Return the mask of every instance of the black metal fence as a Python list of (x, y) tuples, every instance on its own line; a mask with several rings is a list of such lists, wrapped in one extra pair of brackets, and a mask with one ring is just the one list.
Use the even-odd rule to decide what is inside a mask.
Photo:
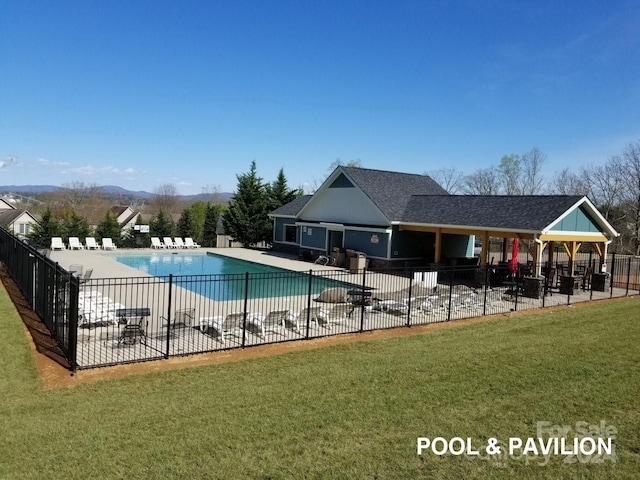
[(0, 229), (0, 259), (68, 357), (72, 369), (103, 366), (342, 334), (426, 324), (640, 293), (640, 259), (611, 255), (607, 260), (607, 273), (602, 274), (598, 256), (584, 256), (572, 264), (562, 262), (539, 267), (525, 263), (512, 273), (506, 263), (484, 267), (443, 267), (353, 272), (338, 270), (221, 275), (170, 275), (165, 277), (99, 278), (84, 282), (10, 234)]
[(78, 279), (31, 246), (4, 229), (0, 227), (0, 259), (24, 296), (40, 319), (47, 327), (69, 361), (73, 370), (76, 368), (75, 364), (77, 339), (78, 303)]

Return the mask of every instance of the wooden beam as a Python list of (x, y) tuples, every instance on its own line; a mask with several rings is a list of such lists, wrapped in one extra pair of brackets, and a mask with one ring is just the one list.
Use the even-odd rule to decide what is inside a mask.
[(586, 235), (566, 233), (567, 234), (552, 233), (554, 234), (543, 234), (539, 235), (538, 239), (545, 241), (551, 241), (572, 242), (576, 241), (585, 243), (589, 243), (604, 242), (608, 240), (606, 236), (600, 234), (596, 235)]
[(440, 231), (438, 229), (435, 233), (435, 250), (434, 259), (435, 263), (440, 263), (441, 259), (442, 240), (442, 236)]
[(490, 237), (507, 238), (513, 238), (517, 237), (523, 239), (533, 239), (535, 234), (525, 232), (521, 233), (515, 232), (495, 231), (489, 230), (464, 228), (448, 227), (437, 227), (417, 225), (412, 225), (400, 224), (398, 228), (402, 231), (411, 231), (430, 232), (434, 233), (439, 231), (444, 234), (473, 235), (482, 236), (486, 232)]

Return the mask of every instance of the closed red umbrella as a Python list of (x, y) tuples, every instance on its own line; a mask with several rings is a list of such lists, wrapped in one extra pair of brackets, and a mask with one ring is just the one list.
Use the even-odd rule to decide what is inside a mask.
[(518, 264), (518, 261), (519, 239), (514, 237), (513, 242), (513, 248), (512, 257), (509, 263), (509, 269), (513, 275), (514, 274), (518, 271), (519, 262)]

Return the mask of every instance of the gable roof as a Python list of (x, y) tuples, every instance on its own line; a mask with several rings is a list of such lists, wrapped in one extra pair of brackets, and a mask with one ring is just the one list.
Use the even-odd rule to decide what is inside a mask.
[(440, 195), (449, 196), (448, 192), (430, 177), (426, 175), (413, 174), (353, 167), (338, 167), (361, 189), (390, 221), (397, 220), (401, 218), (409, 202), (413, 195)]
[(355, 167), (338, 166), (325, 181), (315, 194), (293, 205), (288, 204), (273, 212), (273, 216), (295, 216), (302, 215), (305, 208), (318, 193), (334, 186), (339, 187), (353, 186), (359, 188), (362, 192), (387, 219), (390, 223), (400, 219), (412, 195), (449, 195), (446, 191), (429, 176), (416, 174), (378, 170)]
[(503, 230), (541, 232), (549, 230), (556, 221), (580, 206), (584, 207), (594, 221), (607, 233), (613, 236), (618, 234), (599, 213), (595, 207), (586, 197), (571, 195), (493, 196), (461, 196), (457, 195), (437, 196), (421, 195), (412, 197), (402, 217), (402, 222), (438, 226), (478, 227)]
[(0, 210), (9, 209), (15, 209), (15, 206), (14, 206), (9, 202), (1, 198), (0, 199)]
[(0, 210), (0, 224), (6, 224), (10, 225), (14, 223), (18, 218), (25, 214), (27, 214), (33, 221), (37, 223), (37, 221), (27, 210), (17, 209), (8, 209), (4, 210)]

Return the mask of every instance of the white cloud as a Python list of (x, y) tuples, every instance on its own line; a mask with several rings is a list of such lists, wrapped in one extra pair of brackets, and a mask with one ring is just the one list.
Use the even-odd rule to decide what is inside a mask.
[(50, 164), (49, 160), (44, 158), (41, 158), (37, 160), (37, 164), (38, 163), (41, 165), (45, 166)]
[(0, 161), (0, 169), (3, 169), (9, 166), (13, 165), (17, 163), (17, 157), (13, 156), (14, 155), (9, 155), (4, 159)]

